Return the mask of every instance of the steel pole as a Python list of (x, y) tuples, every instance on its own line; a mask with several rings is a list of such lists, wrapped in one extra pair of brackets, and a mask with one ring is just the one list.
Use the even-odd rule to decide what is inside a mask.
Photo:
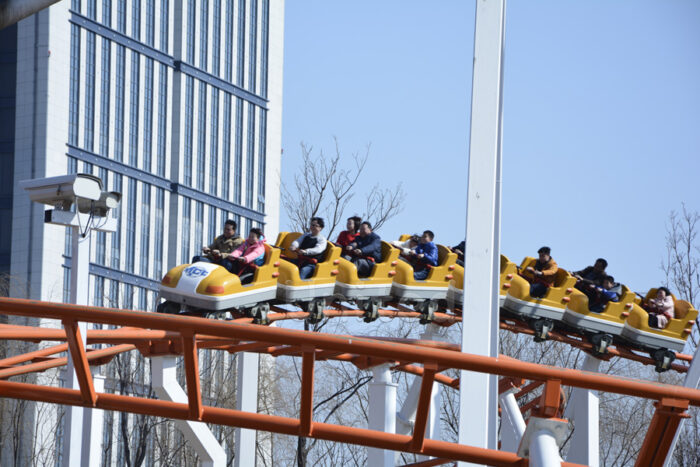
[[(372, 368), (373, 378), (369, 385), (369, 418), (368, 423), (369, 429), (390, 433), (395, 433), (396, 423), (396, 398), (397, 384), (393, 382), (390, 369), (392, 364), (383, 364)], [(395, 451), (385, 450), (369, 447), (368, 452), (367, 465), (377, 466), (392, 467), (395, 465)]]
[[(596, 391), (580, 388), (574, 388), (564, 417), (568, 419), (573, 419), (574, 429), (570, 448), (567, 455), (567, 461), (588, 465), (592, 467), (598, 467), (599, 463), (599, 398)], [(583, 371), (597, 372), (602, 361), (588, 354), (582, 366)]]

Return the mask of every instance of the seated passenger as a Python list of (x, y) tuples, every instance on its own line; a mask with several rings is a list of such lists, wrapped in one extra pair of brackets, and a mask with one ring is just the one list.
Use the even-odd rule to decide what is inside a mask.
[(589, 297), (589, 304), (594, 302), (599, 298), (596, 290), (602, 286), (603, 281), (606, 276), (605, 270), (608, 264), (606, 260), (602, 258), (598, 258), (593, 266), (589, 266), (582, 270), (571, 273), (577, 280), (575, 287)]
[(247, 239), (237, 249), (232, 252), (226, 260), (222, 261), (222, 265), (230, 272), (239, 276), (242, 284), (246, 284), (252, 281), (254, 274), (254, 268), (250, 267), (251, 263), (260, 266), (264, 263), (265, 252), (263, 232), (257, 228), (252, 228)]
[(357, 269), (358, 277), (368, 277), (371, 273), (374, 263), (381, 261), (381, 238), (376, 234), (372, 232), (372, 227), (370, 223), (365, 221), (361, 223), (359, 230), (359, 236), (351, 243), (345, 247), (345, 254), (344, 258), (354, 263)]
[(615, 283), (613, 276), (607, 276), (602, 280), (602, 284), (600, 287), (589, 283), (589, 288), (594, 289), (593, 299), (589, 299), (589, 310), (598, 313), (603, 311), (608, 302), (617, 302), (620, 297), (620, 293), (621, 289), (620, 285)]
[(434, 234), (431, 230), (426, 230), (421, 237), (419, 245), (415, 249), (410, 251), (407, 260), (414, 268), (414, 280), (425, 280), (429, 272), (429, 266), (437, 266), (438, 262), (438, 251), (437, 247), (433, 242)]
[(542, 298), (546, 293), (548, 288), (552, 286), (554, 282), (555, 276), (558, 270), (557, 264), (550, 255), (551, 250), (548, 246), (543, 246), (538, 251), (539, 257), (535, 264), (534, 268), (530, 266), (526, 268), (525, 273), (521, 274), (530, 284), (530, 295), (535, 298)]
[(648, 325), (652, 328), (664, 329), (668, 324), (669, 320), (673, 319), (675, 315), (674, 312), (675, 305), (669, 289), (665, 287), (659, 287), (657, 290), (656, 298), (650, 299), (641, 305), (648, 312), (649, 316)]
[(457, 245), (449, 249), (453, 252), (456, 253), (458, 257), (457, 262), (457, 264), (463, 267), (464, 267), (464, 253), (466, 248), (465, 241), (463, 240)]
[(326, 238), (319, 234), (325, 225), (324, 220), (319, 217), (312, 217), (310, 221), (310, 226), (309, 231), (294, 241), (289, 248), (289, 250), (304, 256), (306, 258), (298, 258), (293, 261), (299, 268), (300, 278), (307, 279), (312, 276), (315, 268), (315, 263), (309, 259), (319, 262), (324, 259), (327, 243)]
[(347, 230), (340, 233), (335, 243), (343, 249), (355, 240), (358, 234), (358, 230), (361, 224), (361, 218), (357, 216), (352, 216), (347, 219), (346, 228)]
[(206, 262), (219, 264), (231, 254), (245, 239), (236, 234), (237, 223), (230, 219), (225, 221), (223, 234), (215, 238), (211, 245), (202, 248), (203, 255), (194, 256), (191, 262)]
[(401, 250), (401, 255), (408, 256), (412, 250), (416, 248), (420, 242), (420, 235), (414, 234), (407, 240), (403, 242), (397, 240), (391, 242), (391, 245)]

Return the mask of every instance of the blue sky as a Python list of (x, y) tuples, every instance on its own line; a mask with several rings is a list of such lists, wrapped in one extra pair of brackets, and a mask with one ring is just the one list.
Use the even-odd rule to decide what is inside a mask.
[[(609, 272), (636, 291), (644, 291), (664, 278), (659, 266), (665, 251), (665, 224), (669, 213), (685, 202), (688, 209), (700, 211), (697, 183), (700, 172), (700, 1), (509, 1), (506, 13), (502, 222), (501, 251), (517, 262), (546, 244), (561, 267), (579, 270), (601, 255), (609, 260)], [(286, 1), (282, 181), (289, 183), (300, 162), (300, 141), (331, 152), (335, 135), (346, 153), (361, 151), (371, 142), (371, 158), (349, 214), (362, 211), (361, 196), (378, 181), (392, 186), (401, 181), (406, 192), (404, 211), (378, 231), (384, 239), (394, 239), (402, 232), (435, 231), (437, 243), (455, 245), (464, 234), (475, 2), (471, 1), (422, 2), (403, 0), (337, 2), (317, 1)], [(281, 228), (289, 226), (282, 213)]]

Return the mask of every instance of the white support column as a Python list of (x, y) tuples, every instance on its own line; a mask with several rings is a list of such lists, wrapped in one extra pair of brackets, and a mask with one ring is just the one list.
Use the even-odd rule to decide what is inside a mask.
[(538, 467), (561, 467), (561, 459), (559, 455), (559, 450), (555, 436), (550, 430), (543, 429), (536, 432), (532, 437), (529, 450), (529, 458), (532, 465)]
[[(102, 456), (103, 429), (104, 417), (104, 411), (100, 409), (92, 409), (84, 411), (83, 416), (83, 428), (85, 433), (90, 433), (91, 435), (87, 437), (89, 443), (84, 442), (82, 448), (82, 459), (93, 459), (97, 462), (101, 462)], [(103, 393), (104, 391), (106, 377), (100, 373), (100, 367), (92, 367), (91, 369), (93, 380), (94, 388), (97, 393)], [(92, 416), (87, 416), (89, 412)]]
[[(567, 456), (567, 461), (594, 467), (599, 467), (599, 398), (596, 391), (579, 388), (574, 388), (567, 406), (564, 417), (574, 421), (574, 429), (569, 450)], [(601, 360), (588, 354), (581, 369), (585, 371), (598, 372)]]
[[(174, 420), (175, 424), (192, 447), (197, 453), (203, 467), (222, 467), (226, 465), (227, 459), (226, 453), (205, 423), (182, 420)], [(177, 381), (177, 358), (172, 356), (163, 356), (161, 357), (151, 357), (151, 379), (152, 387), (158, 398), (180, 403), (188, 403), (187, 395)]]
[[(91, 443), (91, 432), (83, 429), (84, 422), (91, 426), (92, 409), (86, 409), (76, 406), (66, 406), (65, 410), (63, 443), (61, 460), (63, 466), (79, 467), (83, 464), (81, 457), (83, 452), (89, 452)], [(79, 226), (72, 226), (71, 274), (70, 287), (70, 302), (79, 305), (88, 305), (88, 293), (90, 246), (90, 237), (81, 237)], [(68, 351), (68, 357), (65, 376), (65, 387), (69, 389), (80, 389), (71, 354)], [(86, 348), (87, 323), (79, 322), (78, 327), (82, 340), (83, 348)], [(101, 430), (102, 426), (94, 428)]]
[[(498, 291), (498, 277), (500, 261), (500, 202), (502, 119), (502, 76), (505, 18), (505, 0), (477, 0), (475, 27), (468, 182), (463, 317), (468, 326), (463, 327), (462, 352), (496, 357), (498, 353), (499, 308)], [(460, 375), (460, 400), (459, 443), (484, 448), (497, 449), (497, 434), (498, 386), (496, 376), (464, 371)]]
[[(255, 353), (249, 353), (243, 352), (237, 354), (238, 365), (237, 380), (237, 386), (236, 409), (247, 412), (257, 413), (258, 389), (259, 355)], [(256, 431), (250, 429), (236, 428), (234, 440), (235, 447), (234, 467), (255, 467), (256, 449)]]
[[(696, 349), (696, 350), (685, 378), (684, 383), (685, 387), (697, 389), (700, 385), (700, 345)], [(673, 454), (683, 427), (685, 419), (681, 419), (680, 423), (668, 452), (664, 467), (670, 466)]]
[(526, 428), (526, 425), (514, 394), (515, 389), (510, 389), (499, 396), (501, 411), (501, 450), (511, 452), (517, 453), (521, 440)]
[[(396, 396), (397, 384), (393, 382), (390, 369), (391, 364), (384, 364), (372, 368), (373, 378), (369, 385), (369, 429), (381, 431), (394, 434), (396, 426)], [(374, 466), (393, 467), (395, 464), (395, 452), (376, 448), (368, 448), (368, 457), (367, 461), (368, 465)]]

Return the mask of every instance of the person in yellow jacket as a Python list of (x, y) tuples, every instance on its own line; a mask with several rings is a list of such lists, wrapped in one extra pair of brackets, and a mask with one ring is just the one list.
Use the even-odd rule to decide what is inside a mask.
[(244, 242), (244, 239), (236, 233), (237, 223), (230, 219), (225, 221), (223, 234), (215, 238), (211, 245), (202, 247), (202, 255), (194, 256), (191, 263), (200, 262), (207, 262), (219, 264), (225, 259), (239, 246)]
[(551, 256), (551, 248), (544, 246), (537, 251), (539, 256), (534, 267), (528, 266), (522, 276), (531, 283), (530, 290), (530, 296), (537, 298), (543, 297), (546, 293), (548, 288), (553, 285), (558, 268), (558, 266)]

